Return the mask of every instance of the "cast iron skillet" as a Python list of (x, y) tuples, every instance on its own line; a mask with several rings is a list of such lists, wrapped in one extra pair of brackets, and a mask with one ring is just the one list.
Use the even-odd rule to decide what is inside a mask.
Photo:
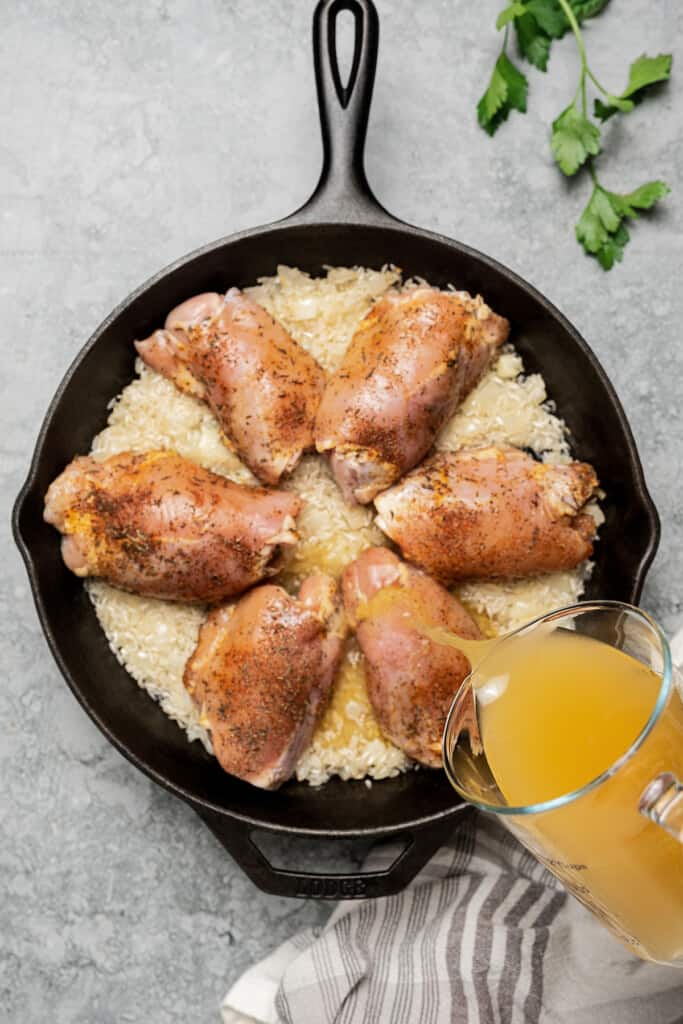
[[(14, 508), (14, 535), (25, 561), (41, 623), (58, 666), (82, 706), (118, 750), (155, 781), (191, 805), (255, 883), (266, 891), (284, 895), (329, 898), (389, 895), (403, 888), (453, 829), (462, 806), (442, 773), (423, 770), (372, 785), (335, 779), (317, 790), (291, 781), (276, 793), (261, 791), (225, 774), (197, 743), (189, 744), (180, 729), (137, 686), (112, 656), (81, 582), (61, 562), (58, 533), (42, 521), (43, 497), (50, 482), (77, 453), (87, 453), (92, 436), (105, 426), (108, 401), (133, 378), (133, 338), (145, 336), (162, 323), (168, 310), (195, 293), (249, 285), (284, 262), (318, 274), (325, 265), (400, 265), (407, 275), (421, 275), (438, 287), (451, 283), (484, 296), (494, 309), (512, 320), (515, 342), (530, 372), (539, 370), (571, 431), (577, 456), (595, 465), (606, 492), (605, 514), (587, 596), (636, 601), (659, 540), (658, 516), (647, 491), (633, 437), (615, 393), (594, 355), (572, 325), (537, 291), (499, 263), (455, 241), (404, 224), (386, 212), (373, 197), (364, 173), (363, 154), (378, 49), (378, 18), (371, 0), (320, 0), (314, 16), (314, 57), (324, 151), (322, 175), (312, 198), (292, 216), (273, 225), (244, 231), (206, 246), (166, 268), (134, 292), (99, 327), (73, 362), (48, 409), (28, 477)], [(253, 829), (310, 837), (403, 837), (408, 844), (389, 870), (367, 874), (313, 875), (275, 869), (250, 838)], [(337, 63), (335, 26), (338, 13), (350, 10), (355, 22), (355, 47), (348, 85), (342, 86)]]

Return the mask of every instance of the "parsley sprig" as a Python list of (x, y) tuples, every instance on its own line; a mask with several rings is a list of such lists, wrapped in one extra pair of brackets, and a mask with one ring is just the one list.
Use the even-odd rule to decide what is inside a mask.
[[(580, 57), (579, 81), (571, 102), (552, 123), (551, 147), (556, 163), (565, 175), (572, 176), (584, 168), (592, 180), (593, 190), (576, 226), (576, 236), (586, 253), (596, 258), (604, 270), (608, 270), (621, 260), (630, 236), (625, 223), (651, 208), (671, 190), (660, 180), (647, 182), (629, 193), (612, 192), (601, 183), (597, 173), (595, 160), (602, 148), (601, 125), (614, 116), (631, 112), (655, 86), (669, 80), (673, 58), (668, 53), (652, 57), (642, 55), (630, 64), (627, 86), (619, 93), (612, 93), (602, 85), (589, 65), (581, 26), (584, 21), (601, 13), (610, 0), (513, 0), (500, 13), (495, 25), (504, 32), (502, 49), (494, 67), (489, 84), (477, 107), (478, 122), (491, 137), (514, 109), (524, 114), (527, 108), (528, 80), (508, 56), (509, 32), (514, 28), (518, 49), (522, 57), (541, 71), (546, 71), (553, 41), (573, 32)], [(588, 86), (597, 91), (591, 116), (588, 105)]]

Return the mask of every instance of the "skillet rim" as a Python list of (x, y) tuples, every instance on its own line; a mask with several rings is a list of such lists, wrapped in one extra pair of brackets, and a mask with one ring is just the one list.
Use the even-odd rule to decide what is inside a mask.
[(194, 261), (245, 239), (271, 233), (277, 235), (293, 228), (314, 231), (326, 228), (356, 231), (380, 229), (420, 238), (452, 250), (502, 276), (510, 285), (527, 293), (569, 335), (585, 357), (610, 399), (623, 438), (634, 485), (633, 495), (647, 519), (647, 542), (634, 570), (630, 594), (623, 597), (635, 604), (639, 600), (646, 577), (657, 550), (661, 534), (659, 514), (647, 487), (643, 468), (631, 427), (612, 383), (594, 352), (578, 331), (553, 303), (534, 286), (500, 262), (463, 243), (443, 235), (404, 223), (383, 211), (381, 218), (354, 221), (334, 220), (313, 221), (299, 213), (271, 224), (242, 230), (195, 249), (158, 271), (135, 289), (101, 322), (73, 359), (48, 405), (35, 444), (27, 476), (15, 502), (12, 513), (13, 535), (26, 567), (33, 598), (43, 633), (63, 678), (80, 704), (101, 732), (126, 759), (156, 783), (191, 806), (226, 819), (236, 820), (250, 827), (281, 834), (327, 838), (363, 838), (396, 835), (445, 821), (463, 808), (460, 800), (441, 810), (394, 825), (355, 829), (315, 828), (269, 822), (223, 807), (189, 792), (153, 768), (127, 746), (110, 728), (79, 688), (61, 656), (57, 639), (49, 625), (30, 543), (23, 537), (21, 520), (27, 502), (34, 490), (46, 438), (54, 416), (81, 363), (97, 344), (110, 326), (138, 299), (165, 278)]

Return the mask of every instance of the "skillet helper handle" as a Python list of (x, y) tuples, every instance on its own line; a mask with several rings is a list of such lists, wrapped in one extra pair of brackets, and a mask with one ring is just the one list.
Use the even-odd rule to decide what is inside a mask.
[[(676, 840), (683, 845), (683, 782), (670, 772), (663, 772), (651, 781), (641, 796), (639, 804), (639, 812), (669, 833)], [(673, 698), (683, 701), (683, 627), (681, 627), (670, 642), (674, 688), (678, 688), (680, 697), (674, 691)]]
[[(364, 151), (378, 54), (379, 24), (377, 12), (372, 0), (320, 0), (315, 10), (313, 24), (313, 50), (323, 149), (323, 164), (320, 179), (312, 196), (294, 216), (299, 220), (358, 222), (393, 219), (375, 199), (368, 184), (364, 167)], [(352, 14), (354, 22), (354, 47), (350, 73), (346, 84), (342, 83), (337, 50), (337, 22), (339, 14), (345, 11)]]
[[(273, 867), (253, 840), (251, 828), (236, 820), (195, 808), (199, 816), (251, 880), (262, 891), (278, 896), (332, 900), (362, 899), (389, 896), (402, 891), (434, 854), (448, 839), (457, 825), (457, 819), (452, 816), (413, 832), (398, 833), (394, 838), (409, 841), (388, 868), (366, 872), (340, 873), (311, 873)], [(463, 804), (461, 813), (468, 809)]]

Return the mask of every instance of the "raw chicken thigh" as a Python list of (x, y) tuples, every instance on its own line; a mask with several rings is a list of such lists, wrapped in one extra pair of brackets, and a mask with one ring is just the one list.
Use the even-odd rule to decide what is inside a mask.
[(278, 569), (280, 546), (296, 543), (295, 520), (302, 503), (294, 494), (238, 485), (168, 451), (152, 451), (139, 454), (124, 452), (101, 462), (89, 457), (76, 457), (51, 485), (46, 495), (44, 518), (64, 534), (61, 551), (66, 565), (78, 576), (97, 576), (118, 587), (145, 596), (191, 602), (212, 602), (233, 596)]
[(470, 640), (482, 639), (479, 629), (463, 606), (444, 588), (424, 573), (402, 562), (395, 554), (384, 548), (368, 548), (346, 570), (342, 579), (345, 608), (365, 658), (368, 694), (381, 731), (397, 746), (410, 756), (429, 767), (442, 767), (441, 737), (449, 709), (461, 683), (470, 672), (470, 661), (460, 650), (437, 642), (421, 631), (421, 627), (441, 627)]
[(255, 588), (234, 606), (220, 607), (211, 612), (200, 632), (198, 645), (185, 670), (184, 684), (208, 723), (216, 756), (224, 770), (260, 788), (274, 789), (291, 776), (326, 705), (343, 650), (345, 619), (335, 581), (331, 577), (319, 575), (306, 578), (296, 599), (279, 586), (266, 585)]
[(495, 577), (522, 577), (573, 568), (590, 556), (597, 527), (594, 518), (582, 510), (597, 489), (598, 479), (592, 467), (586, 463), (554, 464), (540, 463), (519, 449), (503, 446), (467, 449), (435, 455), (376, 500), (377, 524), (401, 549), (404, 556), (447, 584), (461, 579)]
[(325, 383), (325, 373), (314, 359), (260, 306), (237, 289), (231, 289), (225, 297), (207, 292), (188, 300), (169, 313), (164, 330), (158, 330), (146, 339), (135, 343), (138, 353), (149, 366), (171, 379), (180, 390), (206, 401), (218, 419), (228, 443), (262, 482), (276, 486), (282, 475), (295, 467), (304, 451), (313, 448), (313, 423)]
[(481, 300), (475, 300), (464, 294), (442, 292), (425, 286), (401, 293), (390, 293), (378, 302), (360, 324), (338, 369), (327, 384), (315, 421), (316, 450), (329, 454), (332, 471), (347, 502), (367, 503), (420, 461), (433, 444), (436, 434), (488, 367), (495, 352), (508, 336), (509, 322), (493, 313)]

